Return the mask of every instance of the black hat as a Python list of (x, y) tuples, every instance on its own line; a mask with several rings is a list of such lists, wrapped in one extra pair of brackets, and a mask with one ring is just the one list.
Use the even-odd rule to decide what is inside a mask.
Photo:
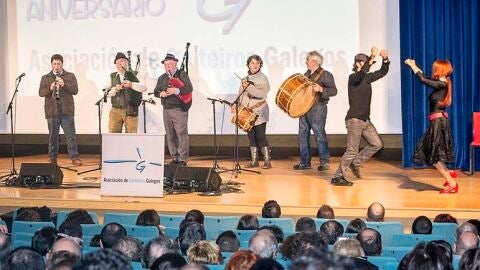
[(167, 53), (164, 60), (161, 61), (161, 62), (163, 65), (165, 61), (172, 60), (178, 62), (178, 58), (177, 60), (174, 55), (169, 53)]
[(361, 53), (357, 54), (354, 58), (354, 60), (355, 62), (360, 61), (364, 61), (364, 62), (368, 60), (369, 57), (366, 54)]
[(119, 51), (116, 55), (114, 62), (114, 65), (118, 59), (124, 59), (128, 60), (128, 59), (125, 55), (124, 53), (120, 52)]

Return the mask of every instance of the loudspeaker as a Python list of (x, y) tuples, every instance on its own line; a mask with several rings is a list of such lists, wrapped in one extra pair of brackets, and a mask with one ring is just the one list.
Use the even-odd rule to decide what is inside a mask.
[(22, 163), (20, 170), (20, 184), (23, 186), (51, 185), (61, 185), (63, 180), (63, 173), (60, 169), (58, 165), (54, 164), (46, 163)]
[(219, 189), (222, 181), (221, 177), (218, 174), (213, 168), (203, 167), (188, 167), (178, 166), (175, 172), (173, 187), (175, 189), (184, 189), (194, 191), (204, 192), (209, 191), (214, 191)]

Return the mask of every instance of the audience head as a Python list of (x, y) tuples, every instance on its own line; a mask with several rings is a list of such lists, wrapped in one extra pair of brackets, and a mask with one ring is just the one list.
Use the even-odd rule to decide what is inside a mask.
[(468, 222), (465, 222), (458, 226), (457, 225), (456, 234), (456, 238), (457, 238), (463, 233), (468, 231), (473, 233), (478, 234), (478, 230), (477, 230), (476, 226)]
[(358, 234), (356, 238), (360, 243), (361, 246), (364, 251), (366, 256), (380, 256), (382, 252), (382, 242), (381, 235), (377, 230), (370, 228), (366, 228)]
[(113, 245), (112, 249), (117, 251), (122, 254), (130, 260), (136, 262), (140, 262), (143, 252), (143, 248), (141, 243), (138, 239), (131, 237), (127, 236), (121, 238)]
[(476, 249), (472, 249), (465, 251), (460, 260), (459, 266), (458, 270), (480, 270), (480, 248), (474, 248)]
[(345, 233), (358, 233), (362, 231), (362, 230), (366, 228), (366, 225), (364, 221), (358, 218), (354, 219), (349, 222), (345, 231)]
[(239, 250), (232, 255), (226, 265), (225, 270), (249, 270), (253, 266), (256, 261), (260, 259), (260, 256), (249, 250)]
[(127, 234), (126, 230), (121, 224), (117, 223), (109, 223), (103, 227), (100, 236), (100, 241), (101, 247), (106, 248), (112, 248), (115, 243), (121, 238), (127, 236)]
[(78, 209), (69, 213), (66, 217), (63, 223), (66, 224), (78, 224), (76, 225), (85, 224), (93, 224), (95, 223), (90, 215), (87, 210), (82, 209)]
[(252, 236), (249, 241), (249, 247), (248, 249), (252, 251), (256, 254), (263, 258), (276, 258), (276, 254), (278, 246), (278, 243), (274, 234), (269, 230), (265, 229), (261, 229)]
[(18, 247), (10, 252), (2, 265), (2, 269), (7, 270), (44, 270), (46, 267), (46, 265), (42, 255), (35, 250), (29, 247)]
[(419, 269), (432, 270), (454, 270), (452, 264), (444, 253), (441, 252), (444, 250), (437, 245), (433, 243), (429, 242), (421, 242), (416, 245), (414, 249), (410, 252), (401, 260), (399, 265), (397, 269), (402, 270), (415, 270)]
[(230, 230), (222, 232), (218, 237), (217, 236), (216, 243), (219, 247), (221, 252), (235, 252), (239, 250), (240, 246), (240, 242), (236, 234), (232, 231)]
[(82, 239), (83, 235), (83, 231), (82, 227), (78, 224), (73, 224), (63, 223), (59, 228), (59, 233), (58, 231), (57, 239), (62, 238), (70, 238), (75, 239), (75, 240), (79, 245), (83, 246), (83, 242)]
[(274, 225), (266, 225), (268, 226), (263, 226), (258, 229), (260, 230), (264, 230), (262, 229), (270, 230), (274, 235), (277, 241), (277, 243), (282, 243), (284, 238), (284, 234), (282, 229), (278, 226)]
[(52, 255), (50, 254), (53, 253), (61, 251), (67, 251), (79, 257), (81, 257), (82, 253), (81, 245), (80, 247), (75, 240), (68, 238), (63, 238), (55, 241), (55, 243), (53, 244), (49, 254), (48, 253), (47, 257)]
[(291, 260), (292, 258), (293, 249), (293, 245), (295, 238), (296, 234), (293, 234), (286, 237), (283, 242), (282, 245), (279, 246), (279, 251), (282, 255), (282, 259), (285, 260)]
[(105, 248), (87, 254), (81, 258), (81, 259), (73, 268), (73, 270), (131, 270), (132, 268), (130, 261), (124, 256), (118, 252), (113, 250), (109, 248)]
[(218, 245), (210, 241), (203, 240), (195, 243), (191, 245), (187, 251), (187, 254), (189, 262), (203, 263), (205, 264), (216, 265), (223, 264), (223, 258)]
[(412, 226), (412, 234), (431, 234), (432, 232), (432, 223), (428, 217), (424, 216), (419, 216), (413, 221)]
[(292, 251), (291, 258), (293, 259), (298, 257), (308, 252), (313, 250), (317, 252), (317, 251), (323, 253), (327, 252), (327, 246), (325, 237), (319, 232), (303, 232), (295, 234), (295, 236), (292, 245)]
[(2, 233), (0, 233), (0, 264), (5, 261), (5, 259), (10, 252), (11, 250), (11, 241), (9, 236)]
[(41, 221), (41, 217), (39, 213), (36, 209), (30, 208), (25, 208), (20, 211), (19, 212), (15, 220), (20, 221), (29, 221), (36, 222)]
[(440, 248), (447, 258), (448, 262), (452, 262), (453, 258), (453, 252), (450, 243), (444, 240), (434, 240), (429, 242), (434, 245), (435, 245)]
[(188, 211), (185, 216), (185, 219), (189, 221), (196, 222), (203, 225), (204, 223), (204, 215), (200, 210), (194, 209), (189, 211)]
[(471, 219), (467, 221), (469, 223), (473, 225), (477, 228), (477, 231), (480, 235), (480, 220), (476, 219)]
[(148, 209), (143, 211), (138, 215), (136, 222), (136, 225), (143, 226), (154, 226), (158, 227), (161, 223), (160, 222), (160, 217), (156, 211), (152, 209)]
[(368, 207), (367, 214), (367, 218), (366, 216), (367, 221), (374, 222), (383, 222), (384, 220), (385, 213), (385, 209), (382, 204), (381, 204), (378, 202), (374, 202)]
[(183, 266), (187, 265), (187, 263), (183, 256), (177, 253), (166, 253), (155, 260), (150, 268), (152, 270), (178, 270), (182, 268)]
[(316, 231), (316, 226), (315, 222), (312, 218), (308, 217), (303, 217), (299, 219), (298, 219), (296, 223), (295, 230), (296, 232), (311, 231)]
[(257, 260), (254, 265), (249, 269), (253, 270), (284, 270), (284, 267), (274, 259), (270, 258), (262, 258), (258, 260)]
[(50, 250), (57, 237), (57, 230), (53, 227), (46, 226), (48, 227), (44, 227), (39, 230), (35, 232), (32, 238), (31, 247), (43, 256), (45, 256)]
[(441, 213), (443, 214), (439, 214), (435, 217), (433, 222), (442, 223), (454, 223), (458, 224), (457, 219), (449, 214), (447, 213)]
[(293, 260), (289, 270), (340, 270), (355, 269), (354, 265), (350, 264), (351, 262), (349, 258), (343, 256), (339, 256), (329, 252), (320, 251), (320, 250), (313, 249), (299, 256)]
[(72, 269), (75, 264), (80, 260), (80, 257), (67, 251), (60, 251), (52, 253), (51, 254), (46, 262), (47, 268), (47, 269), (52, 270), (63, 270)]
[(151, 240), (145, 247), (143, 255), (143, 261), (145, 265), (149, 268), (157, 258), (167, 253), (179, 253), (179, 246), (176, 241), (167, 236), (161, 235)]
[(194, 222), (188, 222), (184, 224), (184, 231), (182, 231), (180, 236), (179, 236), (178, 240), (182, 254), (186, 255), (186, 253), (191, 244), (201, 240), (206, 240), (206, 233), (204, 227), (200, 223)]
[(279, 204), (274, 200), (270, 200), (266, 202), (265, 203), (262, 209), (262, 217), (265, 218), (279, 218), (281, 215), (281, 208)]
[(335, 219), (335, 216), (333, 208), (331, 206), (324, 204), (318, 209), (317, 214), (317, 218), (328, 219)]
[(259, 227), (259, 223), (257, 217), (253, 215), (245, 215), (240, 218), (237, 226), (237, 230), (257, 230)]
[(457, 239), (455, 243), (455, 254), (460, 256), (464, 254), (466, 250), (478, 248), (479, 246), (479, 241), (478, 234), (475, 233), (470, 231), (466, 231), (461, 234)]
[(337, 241), (338, 237), (342, 236), (344, 232), (343, 226), (337, 221), (335, 220), (328, 220), (322, 224), (320, 228), (320, 232), (326, 237), (327, 243), (327, 244), (332, 245)]
[(333, 253), (338, 255), (350, 257), (362, 257), (366, 256), (361, 246), (359, 241), (356, 239), (341, 239), (343, 240), (338, 240), (333, 246)]

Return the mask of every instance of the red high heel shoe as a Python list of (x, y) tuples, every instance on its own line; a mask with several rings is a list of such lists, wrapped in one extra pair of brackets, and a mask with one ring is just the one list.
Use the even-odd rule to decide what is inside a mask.
[[(454, 170), (449, 170), (449, 173), (452, 178), (459, 178), (458, 173)], [(448, 186), (448, 181), (444, 181), (446, 182), (442, 185), (444, 186)]]
[(458, 193), (459, 187), (457, 182), (454, 187), (450, 186), (447, 186), (446, 188), (439, 191), (440, 194), (449, 194)]

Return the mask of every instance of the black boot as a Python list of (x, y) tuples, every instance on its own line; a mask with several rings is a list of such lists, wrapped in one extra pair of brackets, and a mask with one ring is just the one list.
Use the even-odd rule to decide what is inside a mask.
[(258, 148), (256, 147), (250, 147), (251, 157), (251, 163), (248, 164), (244, 167), (249, 168), (254, 168), (259, 167), (258, 158)]
[(265, 146), (261, 148), (261, 151), (264, 158), (264, 165), (262, 167), (263, 169), (267, 169), (272, 168), (272, 166), (270, 162), (271, 158), (270, 153), (270, 148), (269, 150), (268, 146)]

